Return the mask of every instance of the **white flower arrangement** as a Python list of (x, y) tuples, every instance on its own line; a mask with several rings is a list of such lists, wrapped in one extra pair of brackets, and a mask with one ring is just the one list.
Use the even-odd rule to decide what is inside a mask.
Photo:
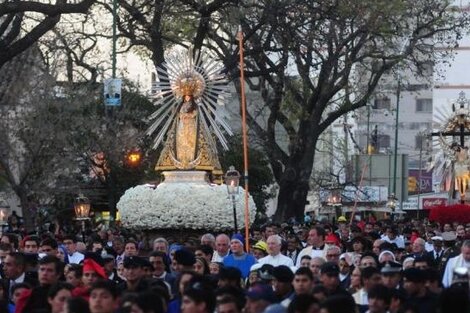
[[(228, 196), (226, 185), (217, 185), (199, 182), (164, 183), (156, 187), (149, 185), (141, 185), (128, 189), (117, 204), (123, 226), (133, 229), (200, 229), (217, 231), (230, 229), (234, 228), (233, 211), (233, 202)], [(244, 189), (240, 187), (240, 193), (236, 200), (237, 221), (239, 230), (244, 227), (244, 210), (245, 204)], [(249, 196), (249, 218), (250, 224), (254, 221), (256, 208), (253, 198)]]

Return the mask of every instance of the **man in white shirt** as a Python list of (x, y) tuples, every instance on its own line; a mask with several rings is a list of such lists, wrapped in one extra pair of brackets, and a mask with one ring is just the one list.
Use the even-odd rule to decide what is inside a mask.
[(354, 300), (360, 311), (365, 311), (365, 310), (369, 303), (368, 300), (368, 292), (375, 286), (381, 284), (381, 275), (379, 269), (372, 267), (367, 267), (361, 270), (361, 279), (363, 287), (353, 294)]
[(78, 264), (84, 259), (84, 255), (81, 253), (77, 251), (76, 244), (76, 238), (73, 237), (75, 236), (66, 236), (63, 241), (63, 245), (64, 244), (68, 254), (68, 259), (70, 264)]
[(386, 233), (381, 239), (390, 243), (394, 243), (396, 244), (398, 248), (405, 248), (405, 242), (403, 236), (399, 235), (397, 235), (397, 229), (393, 227), (388, 227)]
[(307, 242), (308, 246), (301, 251), (297, 257), (297, 261), (296, 266), (300, 268), (300, 261), (304, 255), (309, 255), (312, 259), (316, 257), (320, 257), (325, 258), (326, 254), (325, 244), (324, 242), (326, 233), (324, 229), (320, 226), (316, 226), (310, 230), (308, 235)]
[(451, 286), (453, 280), (454, 270), (460, 267), (466, 267), (470, 269), (470, 240), (465, 240), (462, 245), (460, 255), (449, 259), (445, 269), (443, 278), (442, 282), (444, 287), (447, 288)]
[(229, 254), (230, 250), (229, 251), (230, 245), (230, 238), (225, 234), (221, 234), (216, 237), (216, 243), (215, 241), (216, 249), (213, 255), (212, 262), (218, 262), (222, 263), (223, 262), (223, 258)]
[(292, 259), (288, 257), (283, 255), (280, 253), (281, 249), (282, 241), (281, 237), (278, 235), (272, 235), (267, 238), (268, 251), (269, 255), (258, 260), (258, 263), (263, 264), (269, 264), (275, 267), (281, 265), (285, 265), (289, 267), (294, 266)]

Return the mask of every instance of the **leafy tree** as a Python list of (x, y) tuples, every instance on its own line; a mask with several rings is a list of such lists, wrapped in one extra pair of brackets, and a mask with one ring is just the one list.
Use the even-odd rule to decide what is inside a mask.
[[(399, 69), (412, 69), (419, 74), (425, 66), (436, 63), (448, 54), (449, 50), (434, 47), (455, 47), (469, 21), (467, 14), (446, 0), (394, 0), (284, 1), (231, 1), (215, 0), (207, 3), (195, 0), (186, 0), (162, 2), (118, 0), (120, 10), (118, 18), (119, 37), (127, 39), (128, 48), (137, 47), (147, 51), (156, 66), (164, 61), (165, 48), (175, 44), (184, 45), (194, 44), (196, 49), (203, 46), (214, 51), (223, 62), (239, 89), (236, 28), (240, 24), (245, 35), (246, 83), (251, 90), (259, 93), (264, 114), (258, 117), (250, 107), (248, 119), (251, 130), (255, 132), (261, 141), (279, 187), (278, 209), (275, 218), (279, 221), (302, 216), (312, 173), (317, 143), (322, 133), (338, 118), (365, 105), (385, 75), (391, 74)], [(287, 148), (279, 144), (285, 137), (288, 142)], [(104, 4), (105, 8), (111, 11), (111, 6)]]
[[(251, 89), (260, 91), (267, 114), (262, 123), (251, 114), (249, 118), (251, 127), (263, 141), (276, 179), (280, 187), (275, 219), (281, 221), (294, 216), (300, 218), (303, 214), (316, 152), (315, 148), (321, 134), (336, 120), (347, 113), (365, 106), (384, 76), (399, 68), (415, 69), (417, 73), (430, 63), (435, 64), (450, 51), (434, 48), (438, 46), (454, 47), (469, 21), (467, 15), (448, 1), (299, 1), (259, 1), (250, 8), (241, 9), (237, 16), (245, 34), (248, 84)], [(235, 43), (233, 35), (220, 33), (225, 22), (221, 18), (218, 24), (216, 20), (208, 33), (210, 44), (225, 61), (227, 66), (233, 63), (233, 47)], [(287, 151), (279, 145), (280, 137), (287, 137), (289, 143)], [(294, 99), (289, 106), (285, 105), (287, 94)], [(289, 118), (293, 112), (297, 115), (296, 119)]]
[(81, 13), (86, 13), (95, 0), (74, 1), (74, 3), (69, 3), (64, 0), (55, 1), (55, 3), (47, 3), (43, 1), (17, 1), (5, 0), (0, 3), (0, 67), (36, 43), (42, 36), (55, 27), (60, 20), (62, 14)]
[[(77, 155), (81, 155), (83, 161), (81, 165), (82, 174), (81, 187), (89, 190), (88, 195), (92, 201), (101, 202), (110, 210), (111, 216), (115, 217), (116, 209), (115, 205), (125, 190), (145, 181), (151, 181), (158, 178), (153, 168), (154, 152), (149, 147), (151, 142), (145, 136), (147, 125), (144, 120), (153, 110), (153, 104), (127, 81), (122, 94), (123, 105), (112, 112), (105, 108), (100, 96), (91, 99), (75, 118), (83, 121), (83, 125), (80, 129), (73, 133), (72, 148)], [(133, 164), (127, 162), (126, 157), (133, 149), (142, 152), (141, 161)], [(101, 161), (97, 158), (98, 154), (104, 157)]]
[[(145, 179), (151, 179), (154, 173), (148, 157), (138, 166), (126, 166), (124, 159), (128, 150), (139, 146), (144, 152), (147, 143), (143, 137), (143, 131), (148, 127), (144, 121), (153, 109), (152, 105), (137, 89), (129, 87), (121, 94), (124, 104), (123, 108), (114, 112), (113, 116), (106, 112), (102, 100), (102, 86), (97, 84), (57, 84), (44, 68), (39, 50), (35, 47), (20, 55), (0, 69), (1, 76), (10, 78), (0, 83), (0, 98), (2, 102), (0, 118), (0, 181), (5, 181), (8, 189), (13, 190), (20, 200), (27, 229), (32, 229), (38, 208), (47, 207), (63, 210), (68, 198), (68, 206), (71, 207), (70, 200), (82, 191), (95, 202), (103, 201), (113, 213), (116, 201), (126, 189)], [(105, 153), (108, 170), (104, 176), (95, 175), (96, 180), (90, 179), (95, 153)], [(96, 190), (105, 190), (104, 194), (97, 194)]]
[(0, 69), (2, 77), (8, 77), (0, 85), (0, 100), (2, 104), (0, 108), (0, 176), (2, 180), (6, 181), (9, 188), (14, 191), (20, 200), (25, 220), (25, 226), (29, 229), (33, 228), (36, 209), (40, 198), (49, 198), (55, 191), (55, 182), (61, 175), (66, 176), (73, 174), (73, 167), (69, 166), (73, 163), (74, 157), (67, 148), (69, 139), (67, 130), (74, 126), (72, 117), (75, 109), (73, 105), (68, 106), (54, 94), (54, 82), (41, 65), (41, 57), (37, 48), (33, 47), (10, 61)]

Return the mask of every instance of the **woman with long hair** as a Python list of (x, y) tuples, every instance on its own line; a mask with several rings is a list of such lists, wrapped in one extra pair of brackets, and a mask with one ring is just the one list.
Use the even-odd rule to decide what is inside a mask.
[(210, 271), (209, 266), (206, 260), (202, 257), (196, 257), (196, 262), (194, 265), (194, 271), (199, 274), (204, 276), (210, 274)]

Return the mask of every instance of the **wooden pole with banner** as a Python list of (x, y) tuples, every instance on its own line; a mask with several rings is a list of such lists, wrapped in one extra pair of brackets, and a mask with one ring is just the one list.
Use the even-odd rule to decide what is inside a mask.
[(244, 214), (245, 216), (245, 244), (246, 252), (250, 252), (249, 251), (250, 246), (249, 241), (250, 236), (249, 235), (249, 194), (248, 157), (248, 144), (247, 137), (246, 114), (246, 104), (245, 89), (244, 66), (244, 62), (243, 33), (240, 25), (238, 31), (239, 48), (240, 60), (240, 80), (241, 102), (242, 124), (243, 151), (244, 165), (244, 172), (245, 206)]

